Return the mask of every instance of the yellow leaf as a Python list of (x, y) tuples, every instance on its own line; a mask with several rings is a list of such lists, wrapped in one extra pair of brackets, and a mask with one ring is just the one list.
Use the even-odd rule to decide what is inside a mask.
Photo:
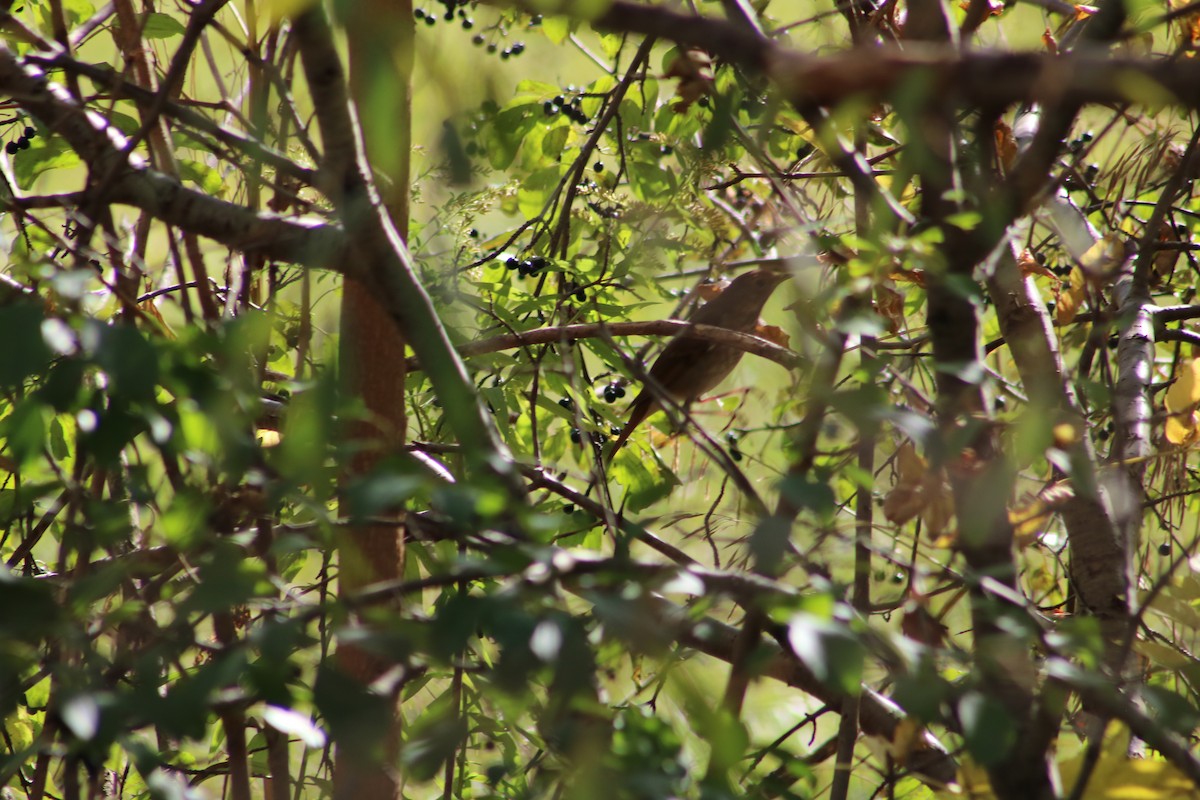
[(897, 723), (891, 741), (887, 745), (893, 759), (900, 765), (904, 765), (911, 754), (923, 745), (922, 734), (924, 730), (924, 726), (912, 717), (905, 717)]
[(1200, 430), (1197, 426), (1198, 421), (1196, 412), (1194, 412), (1186, 415), (1172, 415), (1167, 418), (1164, 427), (1164, 436), (1169, 443), (1180, 446), (1189, 446), (1195, 441)]
[(1085, 277), (1078, 267), (1074, 267), (1071, 272), (1069, 278), (1070, 284), (1066, 291), (1056, 290), (1056, 323), (1061, 326), (1069, 324), (1074, 319), (1080, 308), (1085, 297)]
[[(1108, 728), (1101, 757), (1089, 780), (1083, 795), (1084, 800), (1193, 800), (1200, 797), (1200, 792), (1190, 778), (1166, 761), (1150, 759), (1132, 759), (1127, 756), (1129, 733), (1125, 727), (1114, 723)], [(1065, 792), (1070, 793), (1079, 777), (1084, 757), (1084, 753), (1058, 764)]]
[(278, 431), (267, 429), (258, 429), (255, 433), (257, 440), (262, 447), (267, 448), (277, 446), (281, 440), (281, 436)]
[(1033, 544), (1049, 522), (1053, 511), (1041, 497), (1036, 497), (1030, 502), (1009, 511), (1009, 519), (1012, 526), (1014, 539), (1018, 547), (1026, 547)]
[[(1110, 274), (1124, 261), (1126, 248), (1123, 240), (1115, 234), (1109, 234), (1105, 235), (1090, 248), (1084, 254), (1080, 260), (1080, 267), (1089, 278), (1098, 278)], [(1074, 270), (1071, 278), (1074, 280)]]
[(909, 485), (921, 482), (924, 478), (928, 470), (927, 463), (917, 452), (914, 446), (911, 442), (906, 441), (897, 452), (898, 483)]
[(1193, 408), (1200, 402), (1200, 359), (1193, 359), (1190, 363), (1182, 367), (1177, 379), (1166, 392), (1164, 403), (1167, 411), (1176, 413)]

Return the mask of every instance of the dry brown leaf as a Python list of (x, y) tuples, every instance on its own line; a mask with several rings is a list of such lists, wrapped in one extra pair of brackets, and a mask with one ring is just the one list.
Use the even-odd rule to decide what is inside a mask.
[(929, 500), (920, 514), (929, 536), (934, 539), (938, 538), (945, 532), (954, 516), (954, 505), (952, 492), (948, 484), (943, 479), (936, 482), (927, 481), (926, 490)]
[(790, 348), (790, 337), (781, 327), (767, 324), (763, 321), (759, 319), (754, 332), (756, 335), (781, 347), (786, 348)]
[(926, 461), (916, 451), (912, 443), (907, 441), (897, 450), (896, 463), (897, 483), (884, 499), (883, 510), (886, 519), (896, 524), (904, 524), (919, 515), (930, 536), (935, 538), (943, 533), (953, 518), (954, 510), (952, 493), (942, 470), (930, 470)]
[(905, 602), (900, 625), (902, 633), (908, 638), (930, 647), (939, 648), (943, 646), (945, 639), (949, 632), (945, 625), (936, 618), (929, 610), (927, 599), (922, 595), (913, 595)]
[[(1170, 280), (1181, 253), (1179, 249), (1159, 249), (1155, 254), (1153, 260), (1153, 269), (1151, 275), (1151, 281), (1152, 287), (1157, 287)], [(1176, 227), (1164, 221), (1160, 227), (1158, 241), (1162, 243), (1177, 244), (1181, 242), (1181, 236)]]
[(1006, 171), (1010, 169), (1018, 153), (1018, 146), (1011, 127), (1002, 120), (996, 120), (994, 127), (994, 131), (996, 151), (1002, 165)]
[(700, 49), (687, 49), (679, 53), (669, 65), (664, 77), (680, 79), (676, 92), (679, 101), (672, 107), (677, 112), (683, 112), (703, 96), (711, 91), (713, 85), (712, 58)]
[(904, 296), (886, 284), (880, 283), (875, 286), (874, 293), (874, 304), (878, 313), (888, 321), (888, 330), (892, 333), (896, 333), (904, 326)]
[(1015, 544), (1020, 548), (1025, 548), (1035, 543), (1051, 519), (1054, 513), (1075, 496), (1074, 488), (1065, 481), (1059, 481), (1048, 486), (1032, 498), (1027, 498), (1019, 505), (1009, 510), (1008, 515), (1012, 527)]
[(174, 332), (164, 319), (159, 308), (155, 305), (153, 301), (148, 300), (138, 305), (138, 309), (148, 317), (156, 322), (162, 334), (172, 339), (176, 338)]
[(732, 282), (727, 279), (723, 279), (699, 284), (696, 289), (697, 298), (705, 303), (710, 301), (721, 293)]
[(889, 273), (888, 278), (899, 283), (908, 283), (924, 288), (926, 284), (924, 270), (897, 270)]

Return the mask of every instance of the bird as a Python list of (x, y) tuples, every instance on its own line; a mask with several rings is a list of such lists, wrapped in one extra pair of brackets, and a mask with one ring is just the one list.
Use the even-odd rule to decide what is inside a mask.
[[(664, 393), (681, 406), (686, 406), (724, 381), (745, 354), (742, 350), (687, 336), (686, 332), (672, 338), (655, 361), (648, 374), (648, 383), (629, 405), (627, 422), (617, 438), (609, 454), (610, 461), (641, 422), (661, 406), (657, 398)], [(762, 309), (776, 288), (790, 276), (783, 268), (764, 268), (742, 274), (736, 278), (717, 295), (694, 312), (688, 319), (691, 324), (712, 326), (745, 333), (754, 333)]]

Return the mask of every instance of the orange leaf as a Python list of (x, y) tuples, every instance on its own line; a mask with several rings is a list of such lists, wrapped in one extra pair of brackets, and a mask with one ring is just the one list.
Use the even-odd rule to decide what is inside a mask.
[(1019, 266), (1023, 275), (1027, 276), (1032, 275), (1039, 275), (1052, 279), (1056, 284), (1061, 282), (1058, 277), (1050, 270), (1037, 261), (1036, 257), (1030, 249), (1026, 248), (1020, 255), (1017, 260)]
[(1050, 29), (1047, 27), (1042, 35), (1042, 41), (1048, 52), (1052, 55), (1058, 55), (1059, 53), (1058, 44)]

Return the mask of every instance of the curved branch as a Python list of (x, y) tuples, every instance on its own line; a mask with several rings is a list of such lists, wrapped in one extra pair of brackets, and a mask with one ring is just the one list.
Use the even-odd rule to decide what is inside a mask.
[[(670, 319), (639, 322), (609, 323), (587, 323), (537, 329), (504, 335), (460, 345), (456, 349), (461, 356), (468, 357), (523, 347), (573, 341), (610, 335), (615, 337), (632, 336), (686, 336), (732, 347), (772, 361), (788, 369), (798, 368), (804, 360), (799, 354), (755, 335), (738, 332), (718, 327)], [(408, 371), (421, 370), (420, 360), (414, 357), (406, 361)]]

